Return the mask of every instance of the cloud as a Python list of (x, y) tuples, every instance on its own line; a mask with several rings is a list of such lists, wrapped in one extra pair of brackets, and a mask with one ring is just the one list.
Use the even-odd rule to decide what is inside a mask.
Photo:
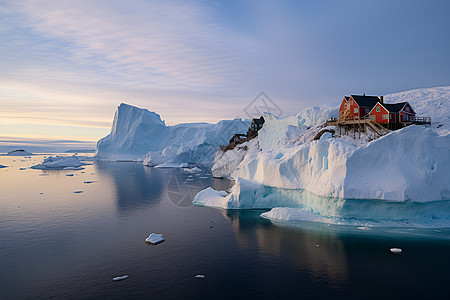
[(95, 68), (96, 76), (101, 75), (123, 85), (138, 86), (144, 84), (157, 88), (229, 88), (240, 74), (245, 73), (245, 69), (239, 61), (249, 59), (250, 40), (228, 30), (213, 18), (209, 7), (191, 2), (133, 1), (126, 5), (121, 1), (102, 1), (93, 3), (92, 1), (29, 1), (9, 6), (10, 15), (18, 15), (23, 24), (42, 37), (41, 41), (48, 45), (47, 51), (79, 65)]

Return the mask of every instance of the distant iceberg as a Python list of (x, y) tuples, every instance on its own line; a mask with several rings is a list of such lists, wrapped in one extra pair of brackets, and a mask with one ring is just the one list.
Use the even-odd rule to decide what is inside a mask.
[(19, 149), (11, 151), (6, 154), (8, 156), (27, 156), (34, 155), (34, 154), (23, 149)]
[(157, 113), (122, 103), (117, 109), (110, 134), (97, 142), (96, 158), (100, 160), (144, 160), (143, 165), (154, 166), (166, 163), (178, 164), (183, 163), (191, 163), (212, 165), (214, 156), (220, 145), (227, 144), (229, 139), (237, 132), (245, 133), (250, 125), (249, 121), (238, 119), (221, 121), (215, 124), (201, 123), (186, 123), (173, 126), (166, 126)]
[(84, 168), (82, 166), (86, 165), (86, 164), (80, 161), (77, 156), (49, 156), (40, 164), (32, 166), (31, 168), (35, 169), (54, 170), (80, 170)]

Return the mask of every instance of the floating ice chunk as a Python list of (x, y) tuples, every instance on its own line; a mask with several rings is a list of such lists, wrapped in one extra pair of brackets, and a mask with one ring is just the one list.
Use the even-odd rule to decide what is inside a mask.
[(83, 191), (79, 190), (80, 191), (75, 191), (72, 193), (78, 193), (76, 194), (80, 193), (83, 193)]
[(59, 170), (80, 170), (84, 169), (80, 166), (86, 165), (86, 164), (82, 162), (75, 156), (50, 156), (46, 158), (45, 158), (43, 162), (40, 164), (32, 166), (31, 168), (36, 169)]
[(43, 174), (39, 174), (39, 176), (48, 176), (51, 174), (45, 173), (41, 173)]
[(84, 181), (85, 185), (86, 184), (94, 183), (96, 181)]
[(165, 241), (165, 240), (162, 236), (162, 234), (151, 233), (145, 240), (147, 243), (156, 244), (154, 245), (161, 243)]
[(126, 279), (130, 276), (126, 275), (121, 276), (115, 277), (114, 276), (113, 281), (121, 281)]
[(64, 176), (74, 176), (74, 174), (67, 174)]
[(390, 252), (394, 253), (395, 254), (400, 254), (402, 253), (402, 249), (400, 248), (390, 248)]
[(179, 168), (180, 165), (177, 163), (169, 162), (165, 162), (167, 163), (160, 164), (154, 167), (157, 168)]
[(196, 167), (195, 167), (191, 169), (188, 168), (184, 168), (184, 171), (188, 173), (198, 173), (202, 171), (200, 168)]
[(179, 168), (188, 168), (188, 164), (186, 163), (181, 163), (180, 165), (179, 163)]
[(63, 170), (82, 170), (85, 168), (81, 167), (64, 167)]
[(0, 164), (0, 169), (3, 168), (5, 168), (9, 166), (1, 165)]
[(198, 274), (193, 277), (198, 278), (203, 278), (201, 279), (205, 278), (205, 275), (201, 274)]
[(228, 193), (224, 191), (219, 191), (215, 190), (210, 187), (209, 187), (197, 194), (194, 199), (193, 202), (194, 205), (206, 206), (217, 207), (227, 208), (229, 199), (228, 198)]
[(19, 168), (19, 170), (26, 170), (28, 168)]

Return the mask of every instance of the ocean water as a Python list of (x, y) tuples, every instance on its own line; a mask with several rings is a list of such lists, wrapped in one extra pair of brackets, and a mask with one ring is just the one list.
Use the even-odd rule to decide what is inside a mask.
[[(200, 190), (209, 186), (219, 189), (229, 189), (232, 182), (213, 179), (208, 171), (192, 175), (179, 169), (159, 169), (128, 162), (101, 162), (90, 165), (79, 171), (42, 171), (27, 168), (43, 160), (43, 155), (29, 158), (0, 156), (0, 164), (9, 166), (0, 170), (0, 299), (266, 299), (328, 299), (450, 299), (450, 233), (448, 229), (430, 230), (401, 228), (369, 232), (325, 224), (302, 222), (288, 226), (259, 217), (262, 210), (231, 211), (191, 206), (192, 197)], [(144, 240), (151, 232), (162, 233), (166, 241), (158, 245), (147, 245)], [(402, 255), (395, 255), (388, 250), (392, 247), (402, 247)], [(128, 279), (114, 283), (112, 277), (128, 275)], [(195, 278), (200, 274), (206, 277)]]

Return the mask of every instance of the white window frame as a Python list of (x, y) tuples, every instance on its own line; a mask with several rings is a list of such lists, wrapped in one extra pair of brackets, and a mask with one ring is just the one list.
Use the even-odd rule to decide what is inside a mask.
[(358, 113), (358, 108), (354, 108), (354, 113)]
[(382, 117), (383, 120), (388, 120), (388, 114), (383, 114)]
[(381, 107), (379, 106), (376, 107), (376, 112), (380, 112), (381, 111)]
[(376, 121), (376, 115), (370, 115), (370, 120), (372, 121)]

